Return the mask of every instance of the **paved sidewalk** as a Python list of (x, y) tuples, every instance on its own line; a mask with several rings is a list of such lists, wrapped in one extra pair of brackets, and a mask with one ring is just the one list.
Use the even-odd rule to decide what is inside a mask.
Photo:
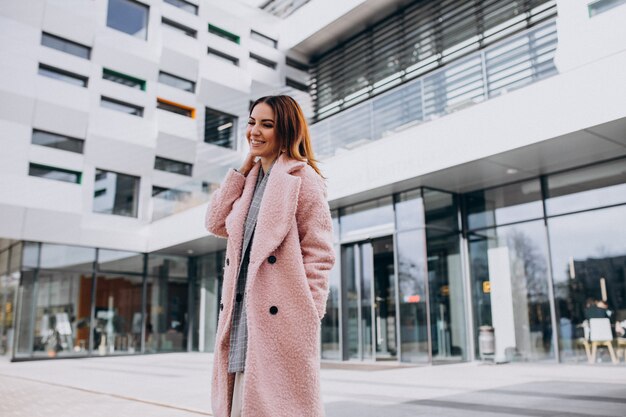
[[(468, 364), (418, 367), (324, 365), (322, 372), (322, 389), (328, 417), (435, 417), (505, 417), (522, 416), (545, 417), (626, 417), (626, 367), (606, 365), (511, 364), (507, 365)], [(136, 415), (148, 417), (176, 417), (211, 416), (210, 401), (210, 354), (186, 353), (172, 354), (9, 363), (7, 357), (0, 357), (0, 417), (36, 417), (43, 416), (86, 417)]]

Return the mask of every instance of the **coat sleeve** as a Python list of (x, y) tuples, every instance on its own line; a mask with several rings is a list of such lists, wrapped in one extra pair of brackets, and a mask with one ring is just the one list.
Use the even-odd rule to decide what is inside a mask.
[(296, 217), (305, 272), (307, 277), (309, 287), (320, 319), (326, 314), (326, 304), (329, 290), (328, 277), (335, 261), (333, 245), (332, 219), (326, 197), (326, 187), (321, 177), (316, 173), (312, 173), (313, 178), (309, 175), (304, 177), (300, 190), (298, 207), (296, 213)]
[(225, 225), (226, 218), (231, 212), (233, 204), (242, 194), (245, 182), (245, 176), (234, 169), (228, 172), (220, 187), (214, 193), (208, 206), (205, 218), (205, 226), (208, 231), (217, 236), (227, 238), (228, 234)]

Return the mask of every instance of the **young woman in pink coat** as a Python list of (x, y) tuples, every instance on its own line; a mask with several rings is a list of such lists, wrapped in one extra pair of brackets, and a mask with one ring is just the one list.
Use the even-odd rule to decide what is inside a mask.
[(325, 182), (315, 162), (306, 121), (299, 105), (290, 96), (269, 96), (258, 99), (252, 106), (246, 133), (250, 151), (240, 170), (231, 170), (213, 196), (207, 212), (206, 227), (211, 233), (228, 239), (214, 359), (212, 387), (212, 406), (215, 417), (319, 417), (324, 415), (320, 392), (320, 320), (324, 316), (328, 289), (328, 274), (334, 263), (332, 240), (332, 222), (326, 198)]

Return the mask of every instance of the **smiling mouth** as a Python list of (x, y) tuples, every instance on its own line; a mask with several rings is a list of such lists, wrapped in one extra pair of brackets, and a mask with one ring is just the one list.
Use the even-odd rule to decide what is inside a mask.
[(256, 146), (261, 145), (266, 143), (267, 142), (251, 139), (250, 143), (252, 144), (250, 145), (254, 145)]

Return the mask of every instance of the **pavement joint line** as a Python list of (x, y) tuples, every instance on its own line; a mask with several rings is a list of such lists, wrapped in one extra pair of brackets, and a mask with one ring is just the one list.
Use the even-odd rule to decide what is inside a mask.
[(58, 387), (76, 390), (97, 395), (107, 396), (119, 399), (136, 402), (172, 409), (186, 412), (206, 416), (213, 416), (212, 413), (166, 404), (142, 399), (115, 394), (97, 391), (64, 384), (49, 382), (26, 377), (0, 373), (0, 377), (15, 378), (27, 381)]

